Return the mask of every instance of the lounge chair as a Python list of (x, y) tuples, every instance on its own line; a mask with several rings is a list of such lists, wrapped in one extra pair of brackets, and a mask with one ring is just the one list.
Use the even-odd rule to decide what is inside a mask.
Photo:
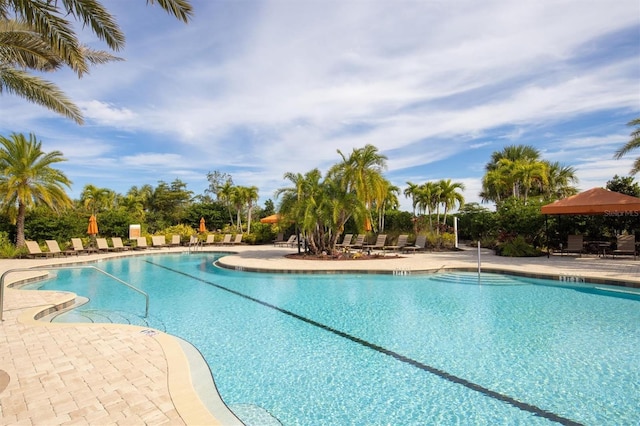
[(121, 238), (119, 237), (112, 237), (112, 244), (115, 252), (116, 251), (125, 251), (130, 249), (130, 247), (124, 245)]
[(293, 245), (295, 245), (297, 242), (297, 236), (294, 234), (292, 234), (286, 241), (276, 242), (273, 244), (276, 246), (283, 247), (287, 247)]
[(147, 244), (147, 242), (146, 237), (137, 237), (136, 240), (136, 245), (134, 249), (139, 250), (145, 250), (149, 248), (149, 247)]
[(223, 245), (230, 244), (231, 242), (232, 235), (230, 234), (225, 234), (222, 241), (216, 242), (213, 244), (218, 245)]
[(53, 257), (57, 256), (61, 256), (71, 254), (78, 254), (71, 251), (62, 251), (59, 246), (58, 242), (55, 240), (46, 240), (46, 244), (48, 248), (49, 251)]
[(561, 253), (578, 253), (580, 257), (584, 251), (584, 243), (582, 235), (569, 235), (567, 241), (567, 246), (563, 249)]
[(71, 238), (71, 242), (73, 247), (73, 251), (77, 254), (84, 253), (88, 254), (92, 252), (98, 251), (94, 248), (84, 248), (82, 241), (80, 238)]
[(385, 234), (379, 234), (377, 237), (376, 242), (373, 244), (367, 244), (363, 245), (362, 250), (367, 250), (369, 251), (378, 249), (379, 250), (384, 250), (387, 235)]
[(237, 245), (241, 244), (243, 235), (242, 233), (238, 233), (237, 235), (236, 233), (234, 240), (230, 241), (229, 245)]
[(48, 257), (52, 256), (52, 253), (48, 252), (43, 252), (40, 247), (38, 243), (35, 241), (25, 241), (26, 246), (28, 250), (30, 258), (31, 257)]
[(353, 238), (353, 234), (345, 234), (341, 243), (337, 243), (336, 242), (335, 247), (339, 249), (343, 248), (348, 247), (351, 242), (352, 238)]
[(391, 250), (395, 251), (398, 250), (398, 251), (403, 249), (404, 247), (408, 245), (408, 235), (406, 234), (401, 234), (403, 235), (399, 235), (398, 239), (395, 245), (385, 246), (384, 249), (387, 250)]
[(364, 234), (358, 234), (354, 242), (350, 244), (345, 245), (344, 248), (351, 249), (361, 249), (364, 247), (365, 243), (365, 239), (366, 235)]
[(170, 246), (174, 247), (182, 245), (181, 244), (181, 239), (180, 235), (176, 234), (174, 234), (173, 236), (172, 234), (172, 239), (170, 245)]
[(637, 254), (637, 252), (635, 239), (635, 235), (621, 235), (617, 236), (617, 240), (616, 249), (612, 251), (613, 256), (615, 259), (616, 254), (621, 255), (633, 255), (635, 261)]
[(163, 235), (159, 236), (152, 236), (152, 247), (158, 249), (167, 247), (166, 239), (167, 238)]
[(209, 234), (208, 233), (207, 238), (203, 243), (203, 245), (214, 245), (215, 243), (215, 234)]
[(405, 246), (402, 250), (405, 252), (409, 252), (410, 251), (414, 253), (417, 251), (420, 251), (425, 250), (426, 246), (426, 236), (424, 235), (418, 235), (414, 244), (415, 245), (409, 245)]
[(284, 237), (284, 233), (278, 233), (277, 237), (273, 240), (273, 244), (276, 245), (280, 244), (285, 242)]
[(106, 238), (96, 238), (96, 242), (97, 248), (99, 252), (107, 252), (114, 251), (114, 247), (109, 246)]

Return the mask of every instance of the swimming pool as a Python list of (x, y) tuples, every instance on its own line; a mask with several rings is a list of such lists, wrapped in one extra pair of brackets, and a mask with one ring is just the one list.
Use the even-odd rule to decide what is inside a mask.
[[(284, 425), (349, 424), (547, 424), (553, 421), (568, 424), (638, 424), (640, 417), (640, 297), (587, 287), (560, 286), (558, 282), (484, 274), (479, 284), (476, 274), (392, 275), (261, 274), (220, 269), (212, 265), (218, 256), (211, 254), (173, 255), (136, 256), (102, 262), (99, 267), (151, 294), (149, 325), (186, 339), (201, 351), (211, 368), (222, 397), (231, 408), (247, 404), (263, 407)], [(55, 279), (37, 286), (68, 290), (92, 299), (80, 309), (88, 319), (98, 319), (101, 312), (120, 311), (124, 319), (144, 315), (144, 298), (90, 270), (59, 270)], [(59, 321), (78, 320), (78, 311), (60, 316)]]

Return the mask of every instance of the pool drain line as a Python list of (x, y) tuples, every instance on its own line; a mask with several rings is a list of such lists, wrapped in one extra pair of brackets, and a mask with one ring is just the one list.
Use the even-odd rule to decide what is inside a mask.
[(145, 260), (145, 262), (187, 277), (259, 304), (339, 336), (358, 344), (430, 373), (450, 382), (458, 384), (484, 395), (511, 405), (519, 409), (564, 425), (581, 426), (578, 422), (564, 417), (492, 390), (434, 367), (425, 364), (388, 349), (362, 339), (293, 312), (240, 292), (184, 272), (170, 268), (160, 264)]

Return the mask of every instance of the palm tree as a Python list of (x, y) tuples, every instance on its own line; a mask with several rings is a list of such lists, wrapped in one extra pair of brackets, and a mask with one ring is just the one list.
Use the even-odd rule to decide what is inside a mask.
[[(381, 206), (386, 194), (386, 181), (382, 175), (382, 171), (386, 168), (386, 161), (387, 157), (378, 153), (378, 149), (372, 145), (368, 144), (364, 148), (354, 149), (348, 158), (339, 150), (337, 151), (342, 158), (342, 162), (332, 167), (329, 173), (329, 177), (343, 184), (345, 193), (354, 192), (359, 200), (369, 209), (375, 204)], [(363, 226), (367, 219), (371, 221), (370, 212), (367, 217), (357, 218), (360, 225)]]
[(412, 201), (413, 217), (417, 216), (416, 215), (417, 199), (417, 194), (419, 187), (420, 186), (409, 181), (405, 183), (409, 186), (404, 190), (403, 195), (404, 193), (405, 198), (407, 198), (411, 197)]
[(55, 211), (72, 205), (72, 201), (65, 192), (64, 186), (70, 187), (71, 182), (64, 173), (50, 166), (66, 160), (62, 157), (62, 153), (58, 151), (46, 153), (41, 150), (42, 143), (38, 141), (34, 134), (30, 134), (29, 140), (22, 134), (13, 133), (9, 138), (0, 136), (0, 194), (2, 194), (1, 202), (6, 208), (17, 209), (16, 220), (16, 247), (23, 247), (25, 242), (24, 228), (25, 218), (27, 210), (39, 205), (45, 205)]
[(568, 197), (578, 193), (578, 189), (573, 184), (577, 183), (578, 181), (575, 168), (570, 166), (564, 166), (557, 162), (547, 162), (547, 181), (548, 179), (547, 185), (544, 191), (547, 197), (551, 197), (555, 199), (559, 199)]
[(230, 200), (231, 204), (235, 207), (236, 211), (236, 224), (238, 232), (242, 232), (242, 228), (241, 215), (243, 207), (247, 204), (247, 194), (246, 187), (234, 186), (232, 189)]
[[(59, 2), (24, 0), (0, 0), (0, 92), (4, 91), (18, 95), (29, 101), (43, 106), (82, 123), (82, 116), (78, 107), (71, 102), (58, 87), (39, 77), (30, 74), (27, 70), (35, 72), (52, 71), (66, 66), (81, 77), (88, 72), (90, 66), (120, 59), (107, 52), (89, 49), (81, 44), (74, 30), (74, 22), (67, 18), (72, 17), (87, 28), (113, 51), (119, 51), (124, 45), (125, 38), (114, 18), (99, 1), (73, 0), (66, 0)], [(158, 0), (157, 3), (170, 14), (187, 23), (192, 13), (192, 8), (188, 0)], [(147, 3), (156, 3), (156, 0), (148, 0)]]
[(457, 191), (466, 189), (465, 188), (464, 184), (459, 182), (452, 182), (450, 178), (446, 180), (440, 180), (438, 184), (440, 188), (440, 201), (444, 208), (444, 213), (443, 224), (446, 224), (446, 220), (448, 211), (457, 206), (461, 208), (464, 203), (464, 196)]
[(80, 200), (84, 206), (91, 214), (95, 214), (107, 208), (112, 207), (115, 200), (115, 193), (111, 190), (107, 188), (100, 188), (93, 186), (95, 185), (87, 184), (83, 189), (80, 196)]
[[(615, 159), (620, 159), (629, 152), (636, 149), (640, 148), (640, 118), (636, 118), (627, 124), (629, 126), (637, 126), (630, 135), (631, 139), (621, 148), (617, 150), (614, 156)], [(630, 173), (632, 176), (640, 172), (640, 157), (637, 157), (633, 163)]]
[(228, 212), (230, 219), (231, 226), (234, 227), (234, 222), (232, 213), (231, 209), (234, 189), (235, 188), (231, 180), (227, 180), (224, 184), (219, 187), (217, 194), (218, 199), (227, 207)]
[(247, 233), (251, 233), (251, 216), (254, 202), (255, 202), (259, 199), (258, 192), (258, 188), (255, 186), (245, 187), (245, 193), (247, 205)]

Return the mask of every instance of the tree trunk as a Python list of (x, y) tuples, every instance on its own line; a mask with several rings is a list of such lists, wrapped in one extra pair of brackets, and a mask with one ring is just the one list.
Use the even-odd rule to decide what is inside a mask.
[(26, 209), (25, 205), (21, 202), (19, 202), (18, 207), (18, 211), (16, 223), (16, 247), (19, 248), (23, 247), (25, 244), (25, 233), (24, 235), (25, 226), (24, 228), (25, 223)]

